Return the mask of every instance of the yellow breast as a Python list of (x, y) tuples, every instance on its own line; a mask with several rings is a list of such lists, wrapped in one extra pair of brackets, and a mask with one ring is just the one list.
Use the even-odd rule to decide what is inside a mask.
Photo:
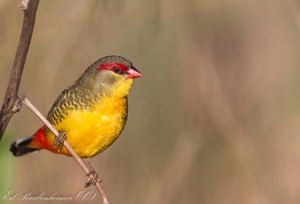
[[(70, 110), (68, 113), (66, 118), (59, 124), (54, 127), (59, 131), (65, 131), (67, 136), (67, 140), (80, 157), (91, 157), (103, 151), (115, 141), (118, 137), (123, 129), (126, 122), (127, 112), (127, 97), (114, 97), (112, 98), (101, 98), (98, 103), (97, 103), (88, 109), (84, 110)], [(70, 155), (69, 153), (64, 147), (54, 152)], [(54, 137), (52, 136), (47, 138), (54, 141)]]

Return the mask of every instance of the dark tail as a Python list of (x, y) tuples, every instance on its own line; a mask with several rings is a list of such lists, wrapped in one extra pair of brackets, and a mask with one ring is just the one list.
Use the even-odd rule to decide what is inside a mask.
[(22, 156), (26, 154), (40, 150), (41, 149), (32, 148), (28, 147), (28, 144), (32, 141), (33, 137), (28, 137), (30, 138), (26, 138), (17, 140), (11, 144), (10, 150), (14, 156)]

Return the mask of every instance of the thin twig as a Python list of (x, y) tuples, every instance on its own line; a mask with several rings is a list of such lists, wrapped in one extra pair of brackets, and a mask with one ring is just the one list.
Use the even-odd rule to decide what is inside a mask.
[[(20, 110), (22, 102), (38, 116), (53, 133), (57, 137), (59, 133), (47, 120), (34, 106), (25, 96), (20, 100), (18, 96), (18, 92), (21, 79), (27, 55), (31, 41), (32, 36), (34, 27), (36, 14), (39, 4), (39, 0), (21, 0), (19, 7), (24, 13), (22, 30), (21, 33), (18, 46), (16, 52), (7, 89), (4, 99), (2, 107), (0, 111), (0, 140), (1, 140), (5, 130), (13, 114)], [(88, 176), (92, 180), (93, 176), (89, 171), (86, 161), (82, 160), (65, 140), (63, 144), (65, 146)], [(101, 185), (101, 181), (99, 180), (94, 184), (102, 196), (104, 204), (109, 204), (107, 196)]]
[(4, 99), (1, 111), (0, 112), (0, 141), (8, 124), (13, 114), (15, 113), (14, 108), (16, 103), (18, 99), (18, 93), (19, 85), (21, 80), (22, 74), (26, 59), (30, 44), (35, 22), (35, 18), (37, 9), (39, 4), (39, 0), (27, 0), (20, 3), (26, 3), (26, 8), (22, 8), (24, 13), (23, 24), (18, 46), (16, 52), (15, 56), (7, 89)]
[[(45, 124), (56, 137), (58, 137), (59, 133), (52, 125), (40, 112), (30, 101), (24, 94), (21, 99), (20, 99), (22, 103), (28, 107), (32, 112), (36, 114), (39, 119)], [(73, 149), (68, 143), (65, 139), (63, 143), (63, 144), (66, 148), (72, 155), (77, 162), (81, 167), (90, 179), (94, 178), (92, 174), (90, 174), (90, 170), (89, 166), (91, 166), (88, 162), (87, 160), (84, 160), (78, 156), (76, 152)], [(109, 204), (109, 201), (103, 188), (101, 184), (101, 180), (99, 178), (95, 184), (94, 184), (98, 190), (101, 195), (103, 199), (103, 203), (105, 204)]]

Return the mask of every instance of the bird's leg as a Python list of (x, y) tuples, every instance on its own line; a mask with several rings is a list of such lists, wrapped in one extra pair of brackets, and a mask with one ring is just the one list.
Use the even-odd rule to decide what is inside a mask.
[[(85, 182), (85, 187), (88, 187), (93, 184), (93, 185), (97, 183), (99, 181), (101, 181), (98, 176), (98, 174), (93, 168), (87, 159), (83, 158), (84, 163), (85, 162), (89, 169), (89, 172), (87, 173), (88, 179), (86, 183)], [(89, 176), (92, 175), (91, 177)]]
[(59, 133), (55, 140), (56, 141), (52, 144), (54, 145), (58, 148), (60, 145), (64, 145), (63, 144), (66, 139), (66, 133), (63, 131), (59, 131)]

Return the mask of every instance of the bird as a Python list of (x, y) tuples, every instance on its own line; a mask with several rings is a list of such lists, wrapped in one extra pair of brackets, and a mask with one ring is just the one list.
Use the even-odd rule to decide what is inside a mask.
[[(115, 55), (102, 57), (88, 67), (81, 76), (73, 84), (62, 91), (55, 101), (47, 116), (48, 121), (60, 132), (65, 133), (65, 139), (78, 155), (79, 157), (87, 159), (91, 158), (107, 149), (119, 136), (125, 127), (128, 115), (128, 94), (132, 86), (133, 80), (142, 76), (141, 72), (136, 69), (131, 61), (123, 57)], [(14, 156), (21, 156), (44, 149), (54, 153), (72, 156), (68, 150), (61, 144), (57, 144), (55, 135), (43, 124), (32, 136), (17, 140), (11, 144), (10, 150)]]

